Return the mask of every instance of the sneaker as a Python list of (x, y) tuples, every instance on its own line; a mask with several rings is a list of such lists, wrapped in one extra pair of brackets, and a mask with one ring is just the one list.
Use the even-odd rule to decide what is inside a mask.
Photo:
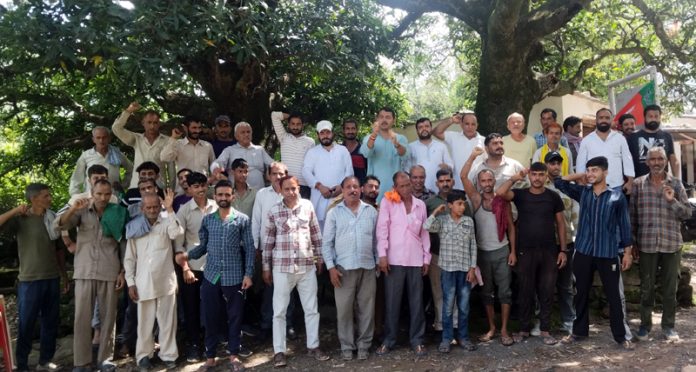
[(341, 353), (342, 360), (347, 361), (349, 361), (353, 359), (353, 354), (352, 350), (342, 350)]
[(540, 321), (537, 319), (534, 320), (534, 325), (531, 331), (530, 330), (530, 335), (533, 336), (537, 337), (540, 336), (541, 332), (540, 327)]
[(663, 330), (663, 334), (667, 341), (677, 341), (680, 339), (678, 334), (674, 329), (670, 328), (671, 329), (667, 329)]
[(620, 345), (618, 346), (624, 350), (632, 350), (634, 349), (634, 345), (631, 341), (627, 340), (625, 340), (619, 344)]
[(295, 327), (288, 327), (287, 330), (286, 335), (287, 339), (291, 340), (295, 340), (299, 337), (298, 336), (294, 328)]
[(358, 349), (357, 355), (357, 359), (360, 360), (367, 360), (369, 355), (369, 353), (368, 349)]
[(61, 367), (56, 364), (51, 362), (49, 362), (42, 364), (38, 364), (36, 368), (36, 371), (56, 371), (60, 369)]
[(287, 364), (287, 362), (285, 354), (281, 352), (282, 353), (276, 353), (273, 358), (273, 363), (275, 368), (285, 367)]
[(197, 345), (192, 345), (187, 348), (186, 355), (186, 361), (189, 363), (193, 363), (200, 362), (201, 358), (200, 351)]
[(649, 332), (647, 328), (643, 326), (640, 326), (638, 331), (635, 335), (636, 338), (640, 341), (647, 341), (649, 338)]
[(243, 358), (247, 358), (253, 355), (253, 351), (241, 345), (240, 346), (239, 350), (237, 354), (241, 357)]
[(152, 368), (150, 360), (148, 357), (143, 357), (137, 364), (139, 372), (147, 372)]
[(325, 361), (330, 359), (330, 356), (322, 351), (319, 347), (312, 349), (308, 349), (308, 355), (314, 358), (315, 360), (320, 361)]

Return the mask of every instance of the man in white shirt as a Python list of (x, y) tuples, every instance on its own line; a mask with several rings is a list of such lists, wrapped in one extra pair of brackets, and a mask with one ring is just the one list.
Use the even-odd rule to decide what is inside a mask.
[[(177, 282), (173, 262), (173, 252), (171, 248), (171, 240), (178, 238), (184, 232), (173, 210), (174, 191), (168, 190), (164, 200), (165, 212), (161, 213), (162, 205), (157, 194), (143, 194), (141, 215), (130, 222), (127, 228), (128, 242), (124, 260), (124, 267), (129, 296), (138, 305), (138, 337), (136, 345), (136, 360), (141, 371), (150, 368), (150, 359), (154, 352), (154, 343), (153, 329), (156, 318), (159, 330), (158, 335), (159, 350), (158, 355), (168, 369), (176, 368), (178, 353), (176, 342), (176, 300)], [(131, 234), (130, 226), (144, 224), (150, 227), (147, 232)]]
[[(478, 147), (483, 148), (485, 137), (481, 135), (477, 132), (478, 125), (476, 115), (472, 112), (467, 112), (456, 114), (450, 118), (442, 120), (438, 122), (432, 133), (435, 137), (443, 141), (448, 145), (453, 161), (454, 166), (453, 171), (455, 175), (460, 174), (462, 168), (466, 162), (473, 148)], [(455, 123), (460, 124), (462, 132), (447, 131), (448, 127)], [(455, 189), (463, 189), (463, 184), (459, 177), (455, 177)], [(479, 160), (483, 161), (483, 155)]]
[[(281, 161), (287, 166), (289, 175), (297, 177), (300, 183), (301, 194), (303, 198), (309, 199), (312, 185), (308, 185), (302, 174), (302, 166), (307, 151), (315, 145), (315, 141), (304, 133), (304, 126), (302, 118), (300, 114), (296, 113), (291, 114), (279, 112), (271, 112), (271, 119), (273, 128), (280, 144)], [(287, 120), (287, 130), (283, 127), (282, 120)]]
[[(125, 128), (127, 122), (130, 116), (141, 108), (140, 104), (136, 102), (132, 102), (120, 115), (115, 121), (112, 127), (113, 134), (125, 144), (134, 148), (134, 156), (133, 167), (136, 168), (145, 161), (149, 161), (153, 162), (162, 170), (166, 172), (166, 184), (173, 187), (176, 182), (175, 170), (173, 164), (161, 161), (160, 154), (165, 145), (168, 143), (168, 138), (159, 132), (160, 126), (160, 116), (156, 111), (148, 110), (144, 113), (142, 118), (141, 123), (145, 130), (144, 133), (135, 133)], [(130, 184), (129, 188), (133, 188), (137, 187), (138, 178), (132, 178)]]
[(334, 134), (332, 130), (332, 125), (329, 121), (323, 120), (316, 124), (320, 144), (312, 148), (306, 153), (302, 170), (303, 177), (312, 188), (311, 193), (311, 199), (319, 224), (323, 228), (327, 208), (331, 199), (341, 194), (341, 182), (345, 177), (353, 175), (351, 155), (345, 147), (334, 142)]
[[(242, 158), (247, 161), (249, 168), (248, 182), (250, 187), (258, 190), (265, 186), (263, 175), (265, 169), (274, 161), (266, 152), (262, 146), (251, 143), (252, 133), (252, 129), (250, 124), (246, 122), (240, 122), (235, 125), (234, 130), (235, 139), (239, 142), (231, 146), (228, 146), (216, 160), (211, 164), (211, 171), (216, 178), (222, 170), (226, 170), (231, 176), (232, 172), (231, 167), (234, 160), (238, 158)], [(234, 183), (234, 179), (230, 176), (230, 181)]]
[[(78, 159), (76, 167), (71, 176), (69, 190), (70, 196), (84, 191), (89, 193), (91, 185), (87, 182), (87, 170), (93, 165), (100, 165), (105, 167), (108, 171), (109, 175), (108, 179), (113, 187), (127, 187), (131, 179), (133, 167), (132, 163), (118, 148), (110, 145), (111, 137), (111, 133), (108, 128), (101, 126), (97, 126), (92, 131), (92, 139), (94, 147), (83, 152)], [(123, 180), (121, 184), (120, 172), (121, 167), (126, 171)]]
[[(177, 171), (186, 168), (192, 171), (202, 173), (207, 175), (210, 166), (215, 159), (213, 148), (211, 144), (204, 140), (200, 139), (202, 128), (201, 122), (194, 118), (190, 117), (186, 117), (183, 123), (186, 127), (186, 138), (181, 138), (184, 133), (177, 126), (172, 130), (172, 134), (167, 143), (161, 151), (160, 158), (162, 162), (175, 162)], [(177, 185), (177, 192), (181, 188)]]
[[(602, 108), (596, 112), (596, 130), (585, 137), (581, 143), (577, 158), (576, 169), (577, 174), (586, 172), (586, 164), (588, 160), (602, 155), (608, 159), (608, 172), (606, 180), (609, 188), (622, 188), (626, 194), (630, 194), (635, 173), (632, 157), (626, 140), (622, 133), (611, 130), (611, 126), (613, 114), (608, 108)], [(627, 178), (624, 183), (624, 176)]]
[(427, 118), (421, 118), (416, 121), (416, 129), (419, 140), (412, 142), (408, 145), (410, 157), (409, 161), (404, 168), (406, 171), (416, 164), (424, 167), (426, 172), (425, 187), (432, 192), (437, 189), (435, 176), (438, 170), (448, 168), (453, 170), (454, 164), (447, 148), (443, 143), (432, 140), (432, 126), (431, 121)]

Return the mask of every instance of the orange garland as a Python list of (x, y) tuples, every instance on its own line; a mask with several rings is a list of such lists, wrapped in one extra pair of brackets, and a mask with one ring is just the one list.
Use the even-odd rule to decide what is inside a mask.
[(392, 189), (392, 190), (385, 192), (385, 193), (384, 197), (391, 202), (396, 203), (401, 203), (401, 198), (399, 194), (398, 194), (396, 190)]

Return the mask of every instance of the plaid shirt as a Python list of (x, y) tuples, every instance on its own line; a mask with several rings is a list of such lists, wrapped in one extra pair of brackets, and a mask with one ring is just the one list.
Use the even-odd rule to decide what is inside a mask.
[(467, 216), (462, 216), (458, 222), (454, 221), (450, 214), (446, 214), (437, 217), (433, 215), (429, 216), (422, 227), (432, 233), (438, 233), (440, 240), (438, 265), (442, 270), (450, 272), (459, 271), (467, 272), (472, 268), (476, 266), (477, 256), (477, 247), (476, 243), (474, 222), (472, 218)]
[(246, 215), (232, 209), (230, 214), (226, 220), (221, 220), (219, 211), (206, 215), (203, 219), (199, 232), (200, 244), (188, 252), (188, 258), (197, 259), (208, 253), (204, 276), (209, 282), (216, 284), (219, 279), (222, 286), (233, 286), (242, 283), (243, 276), (252, 277), (254, 268), (255, 253), (250, 221)]
[(328, 270), (338, 265), (347, 270), (364, 269), (375, 269), (377, 257), (375, 229), (379, 212), (365, 202), (360, 201), (360, 205), (356, 215), (343, 201), (328, 212), (324, 227), (322, 253)]
[(667, 174), (664, 183), (670, 185), (675, 191), (675, 198), (671, 203), (666, 200), (661, 186), (657, 188), (650, 182), (650, 173), (634, 180), (630, 201), (630, 215), (634, 240), (639, 250), (645, 253), (673, 253), (678, 251), (683, 243), (680, 228), (680, 221), (689, 218), (692, 212), (687, 195), (681, 181)]
[(305, 199), (299, 199), (296, 206), (291, 209), (286, 206), (284, 201), (278, 202), (268, 213), (265, 233), (265, 244), (262, 254), (262, 267), (264, 271), (270, 271), (272, 267), (284, 273), (304, 273), (315, 267), (315, 263), (321, 263), (322, 258), (321, 253), (322, 241), (320, 227), (313, 207), (310, 201)]

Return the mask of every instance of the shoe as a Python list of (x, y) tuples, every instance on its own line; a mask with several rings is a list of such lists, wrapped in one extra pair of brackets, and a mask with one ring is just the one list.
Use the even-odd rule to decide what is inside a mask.
[(391, 351), (390, 349), (387, 345), (383, 344), (377, 348), (375, 352), (378, 356), (382, 356), (387, 354)]
[(285, 354), (281, 352), (274, 355), (273, 360), (273, 364), (275, 368), (285, 367), (287, 364), (287, 362)]
[(98, 369), (101, 372), (112, 372), (116, 371), (116, 365), (108, 361), (104, 361), (106, 362), (102, 362)]
[(51, 362), (48, 362), (43, 364), (38, 364), (35, 370), (38, 371), (56, 371), (62, 368), (56, 364)]
[(239, 350), (237, 354), (241, 357), (243, 358), (247, 358), (253, 355), (253, 351), (241, 345), (240, 346)]
[(671, 328), (663, 330), (663, 334), (667, 341), (673, 341), (671, 342), (678, 341), (680, 339), (678, 334), (674, 329)]
[(424, 357), (428, 355), (427, 351), (424, 345), (419, 345), (415, 347), (414, 350), (416, 357)]
[(636, 338), (640, 341), (647, 341), (649, 338), (649, 331), (646, 327), (642, 326), (640, 326), (638, 331), (635, 335)]
[(459, 346), (468, 351), (475, 351), (477, 348), (478, 347), (469, 340), (461, 339), (458, 341)]
[(531, 336), (537, 337), (540, 336), (541, 332), (540, 327), (540, 321), (537, 319), (534, 320), (534, 325), (531, 331), (530, 332)]
[(442, 341), (438, 347), (438, 351), (441, 353), (449, 353), (451, 350), (450, 342)]
[(137, 364), (139, 372), (146, 372), (150, 370), (152, 368), (150, 360), (148, 357), (143, 357)]
[(166, 370), (175, 370), (177, 369), (177, 365), (176, 361), (163, 361)]
[(295, 340), (299, 337), (298, 336), (294, 328), (295, 327), (288, 327), (287, 330), (286, 335), (287, 339), (291, 340)]
[(631, 341), (627, 340), (625, 340), (619, 344), (620, 345), (618, 346), (624, 350), (632, 350), (634, 349), (634, 345)]
[(308, 355), (314, 358), (315, 360), (320, 361), (325, 361), (330, 359), (330, 356), (322, 351), (319, 347), (312, 349), (308, 349)]
[(357, 355), (357, 359), (360, 360), (367, 360), (369, 355), (369, 353), (368, 349), (358, 349)]
[(342, 350), (341, 353), (342, 360), (347, 361), (349, 361), (353, 359), (353, 354), (352, 350)]
[(199, 349), (197, 345), (192, 345), (187, 348), (186, 355), (186, 361), (189, 363), (193, 363), (200, 362), (201, 358)]
[(571, 334), (568, 335), (562, 338), (561, 341), (562, 344), (569, 345), (581, 340), (585, 338), (585, 337), (578, 336), (571, 333)]

